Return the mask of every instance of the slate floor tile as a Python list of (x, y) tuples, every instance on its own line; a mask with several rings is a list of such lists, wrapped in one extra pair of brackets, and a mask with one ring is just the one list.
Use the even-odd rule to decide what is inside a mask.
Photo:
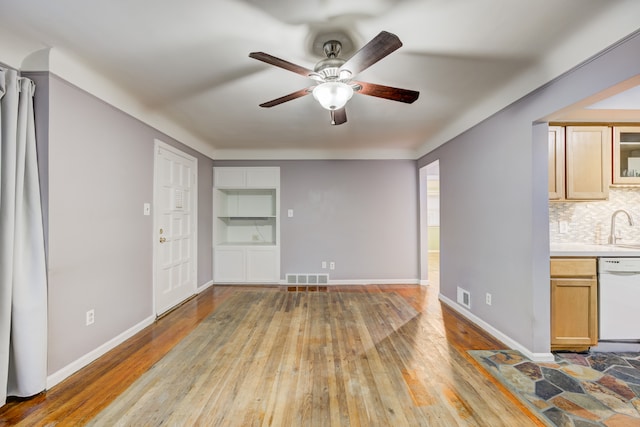
[(582, 385), (584, 386), (586, 392), (597, 399), (612, 410), (619, 413), (640, 418), (640, 414), (630, 402), (622, 398), (612, 391), (599, 384), (589, 382)]
[(561, 395), (553, 398), (551, 401), (556, 407), (564, 411), (582, 418), (594, 421), (600, 420), (600, 416), (571, 401)]
[(535, 394), (535, 382), (530, 378), (514, 367), (510, 365), (504, 365), (499, 368), (501, 373), (508, 382), (517, 390), (522, 393), (529, 394)]
[(640, 427), (640, 420), (636, 419), (621, 414), (617, 414), (604, 421), (603, 424), (608, 427)]
[(629, 366), (628, 362), (623, 358), (614, 353), (592, 353), (587, 359), (592, 368), (600, 371), (604, 371), (611, 367), (616, 365), (623, 366)]
[(535, 383), (535, 394), (539, 397), (546, 400), (550, 399), (555, 396), (563, 392), (563, 390), (557, 387), (548, 381), (546, 380), (540, 380)]
[(598, 422), (594, 422), (585, 420), (577, 419), (578, 420), (573, 420), (574, 424), (574, 427), (600, 427), (603, 425), (602, 424)]
[(604, 376), (603, 372), (598, 371), (588, 366), (569, 364), (570, 365), (565, 365), (560, 368), (562, 371), (571, 377), (581, 381), (587, 380), (588, 381), (596, 381)]
[(565, 361), (575, 365), (590, 366), (586, 356), (582, 354), (576, 353), (558, 353), (555, 360)]
[(506, 364), (513, 365), (521, 362), (525, 360), (523, 356), (519, 352), (505, 351), (503, 352), (497, 353), (489, 357), (490, 360), (499, 365), (502, 364), (502, 365)]
[(636, 393), (623, 381), (608, 374), (603, 376), (597, 382), (611, 390), (622, 397), (628, 400), (634, 399), (636, 397)]
[(542, 375), (541, 368), (536, 364), (532, 362), (524, 362), (515, 366), (515, 368), (533, 380), (537, 380), (542, 379)]
[(543, 367), (542, 366), (541, 370), (545, 379), (563, 391), (567, 391), (577, 393), (583, 392), (582, 388), (578, 380), (572, 378), (563, 372), (559, 370), (551, 369)]
[(573, 427), (573, 423), (570, 417), (566, 413), (559, 409), (554, 407), (547, 410), (543, 412), (546, 417), (550, 419), (556, 426), (563, 427)]

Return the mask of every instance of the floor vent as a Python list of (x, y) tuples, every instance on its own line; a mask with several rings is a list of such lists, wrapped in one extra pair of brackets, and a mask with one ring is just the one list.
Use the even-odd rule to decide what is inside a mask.
[(289, 284), (324, 284), (328, 284), (329, 280), (328, 274), (286, 274), (286, 283)]

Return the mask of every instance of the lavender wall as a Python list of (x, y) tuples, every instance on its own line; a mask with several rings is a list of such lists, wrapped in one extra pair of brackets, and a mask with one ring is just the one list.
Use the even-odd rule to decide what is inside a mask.
[[(49, 190), (49, 374), (54, 373), (153, 315), (152, 258), (153, 216), (143, 216), (143, 203), (153, 201), (153, 147), (155, 138), (177, 147), (198, 158), (198, 222), (199, 231), (198, 286), (212, 280), (211, 226), (212, 222), (212, 160), (198, 153), (52, 74), (49, 81), (49, 104), (48, 173), (43, 183)], [(85, 312), (95, 308), (95, 324), (90, 327), (85, 326)]]
[[(418, 276), (418, 248), (419, 242), (416, 161), (398, 160), (303, 160), (297, 161), (257, 162), (215, 161), (215, 166), (279, 166), (281, 170), (281, 275), (283, 279), (287, 273), (328, 273), (331, 280), (376, 282), (407, 281), (417, 282)], [(335, 262), (336, 270), (322, 270), (321, 261)], [(287, 217), (287, 209), (293, 209), (295, 215), (291, 218)]]

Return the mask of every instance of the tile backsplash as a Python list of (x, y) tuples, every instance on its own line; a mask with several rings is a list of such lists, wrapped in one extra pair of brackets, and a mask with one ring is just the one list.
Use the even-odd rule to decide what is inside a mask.
[[(626, 215), (620, 213), (616, 217), (616, 228), (622, 238), (621, 243), (628, 242), (640, 242), (640, 188), (631, 187), (610, 188), (609, 201), (575, 202), (556, 202), (550, 203), (549, 213), (550, 227), (550, 243), (562, 243), (577, 242), (591, 244), (606, 244), (610, 232), (611, 216), (617, 209), (623, 209), (630, 213), (635, 225), (629, 226)], [(560, 222), (566, 222), (568, 226), (565, 233), (560, 233)]]

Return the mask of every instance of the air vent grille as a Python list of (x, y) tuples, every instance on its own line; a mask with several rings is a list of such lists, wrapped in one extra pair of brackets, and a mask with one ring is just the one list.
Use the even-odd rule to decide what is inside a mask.
[(286, 284), (328, 284), (329, 280), (328, 274), (286, 274)]

